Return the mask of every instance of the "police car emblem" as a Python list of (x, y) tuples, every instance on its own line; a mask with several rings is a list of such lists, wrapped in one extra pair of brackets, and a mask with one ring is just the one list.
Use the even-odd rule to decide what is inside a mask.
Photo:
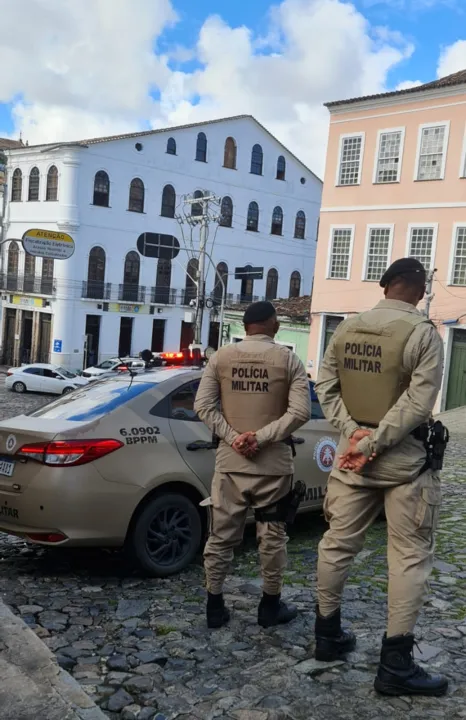
[(335, 457), (337, 445), (334, 440), (328, 437), (324, 437), (319, 441), (315, 447), (313, 456), (319, 468), (323, 472), (329, 472), (332, 468)]

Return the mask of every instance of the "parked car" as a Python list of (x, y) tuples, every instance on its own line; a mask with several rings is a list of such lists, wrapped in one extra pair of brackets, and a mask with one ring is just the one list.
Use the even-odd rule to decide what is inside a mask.
[[(194, 413), (194, 400), (203, 370), (198, 368), (172, 367), (150, 370), (131, 377), (120, 375), (90, 384), (31, 413), (0, 422), (0, 530), (45, 545), (118, 547), (126, 545), (142, 568), (153, 576), (168, 576), (181, 570), (191, 562), (199, 550), (207, 528), (208, 508), (199, 504), (209, 497), (215, 461), (215, 444), (210, 432)], [(336, 431), (324, 420), (311, 384), (313, 418), (296, 433), (295, 477), (308, 485), (303, 510), (321, 508), (328, 476), (336, 451)]]
[(129, 370), (139, 373), (144, 371), (146, 366), (145, 362), (139, 358), (114, 358), (105, 361), (96, 366), (92, 366), (87, 368), (83, 371), (82, 376), (91, 380), (100, 379), (106, 377), (110, 377), (117, 373), (125, 372)]
[(15, 368), (10, 368), (7, 372), (5, 383), (6, 388), (18, 393), (33, 392), (39, 392), (43, 393), (65, 395), (77, 388), (88, 384), (89, 380), (79, 376), (75, 373), (57, 365), (36, 363)]

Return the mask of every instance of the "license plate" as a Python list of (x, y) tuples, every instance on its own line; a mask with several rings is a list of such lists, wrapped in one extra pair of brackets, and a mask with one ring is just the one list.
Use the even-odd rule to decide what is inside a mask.
[(1, 459), (0, 460), (0, 475), (10, 477), (12, 476), (14, 471), (15, 463), (7, 460)]

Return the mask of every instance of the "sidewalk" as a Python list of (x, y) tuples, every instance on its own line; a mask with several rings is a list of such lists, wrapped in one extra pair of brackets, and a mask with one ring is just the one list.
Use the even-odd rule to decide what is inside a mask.
[(58, 666), (53, 655), (45, 645), (23, 621), (15, 615), (0, 601), (0, 720), (106, 720), (105, 716), (91, 700), (77, 682), (67, 673)]

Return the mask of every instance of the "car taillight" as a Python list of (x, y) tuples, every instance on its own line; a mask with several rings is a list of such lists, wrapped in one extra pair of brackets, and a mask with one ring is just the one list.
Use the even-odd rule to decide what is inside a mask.
[(67, 536), (62, 533), (34, 533), (26, 535), (26, 537), (31, 540), (35, 542), (60, 543), (68, 539)]
[(13, 375), (13, 373), (11, 372), (7, 372), (7, 377), (9, 377)]
[(122, 441), (111, 439), (98, 439), (96, 440), (78, 440), (60, 441), (44, 443), (34, 443), (23, 446), (17, 453), (20, 457), (27, 458), (49, 466), (57, 467), (74, 466), (86, 464), (102, 457), (124, 446)]

